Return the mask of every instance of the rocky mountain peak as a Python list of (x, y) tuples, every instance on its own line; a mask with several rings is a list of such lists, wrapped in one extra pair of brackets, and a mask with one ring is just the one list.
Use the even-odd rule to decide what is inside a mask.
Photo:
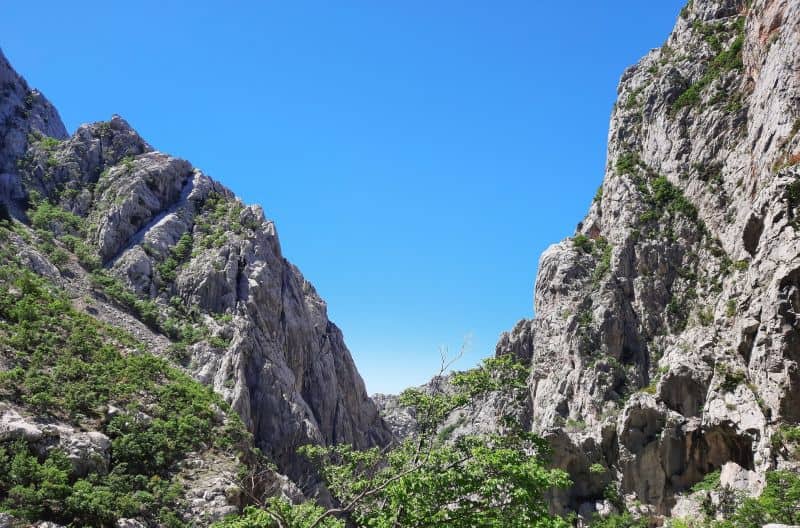
[[(602, 184), (573, 236), (548, 248), (541, 256), (534, 291), (534, 319), (520, 321), (497, 341), (496, 354), (511, 354), (530, 366), (529, 396), (516, 421), (550, 441), (553, 463), (570, 474), (572, 487), (550, 493), (554, 511), (577, 512), (584, 521), (614, 511), (633, 511), (661, 524), (667, 517), (691, 517), (728, 508), (731, 494), (758, 495), (773, 470), (800, 471), (800, 103), (800, 0), (692, 0), (683, 8), (668, 39), (623, 73), (609, 127), (607, 164)], [(388, 444), (393, 437), (357, 372), (340, 330), (328, 319), (326, 304), (297, 268), (283, 256), (275, 224), (188, 161), (154, 150), (122, 117), (82, 126), (69, 136), (51, 104), (20, 77), (0, 53), (0, 213), (24, 222), (3, 225), (4, 258), (63, 292), (68, 302), (46, 296), (47, 287), (10, 285), (8, 269), (0, 279), (5, 308), (30, 289), (83, 324), (112, 335), (127, 358), (146, 353), (168, 378), (167, 360), (221, 396), (220, 403), (203, 396), (210, 432), (232, 423), (223, 401), (239, 416), (256, 444), (281, 471), (317, 493), (308, 464), (295, 453), (299, 445), (346, 443), (359, 448)], [(18, 385), (0, 408), (0, 441), (23, 440), (40, 457), (55, 445), (65, 449), (74, 475), (107, 474), (112, 463), (109, 423), (123, 410), (105, 403), (91, 423), (82, 415), (52, 417), (21, 395), (26, 376), (7, 377)], [(240, 506), (219, 479), (201, 471), (204, 464), (219, 464), (227, 475), (236, 472), (236, 458), (207, 447), (197, 458), (181, 457), (182, 496), (194, 498), (185, 518), (205, 524)], [(493, 393), (447, 421), (448, 435), (497, 430), (505, 396)], [(376, 398), (398, 436), (413, 435), (415, 416), (390, 395)], [(1, 370), (23, 372), (18, 356), (0, 349)], [(447, 390), (448, 378), (442, 376), (424, 390)], [(301, 492), (286, 480), (279, 488), (296, 499)], [(698, 486), (716, 479), (718, 487)], [(106, 328), (122, 329), (125, 339)], [(154, 417), (131, 415), (145, 423)]]
[(246, 206), (228, 189), (185, 160), (154, 150), (124, 119), (116, 115), (108, 121), (83, 125), (69, 136), (52, 105), (13, 70), (6, 59), (0, 55), (0, 76), (5, 94), (0, 102), (0, 198), (12, 215), (39, 230), (29, 241), (39, 270), (70, 293), (94, 297), (93, 315), (113, 325), (125, 325), (156, 354), (174, 361), (195, 378), (213, 387), (240, 415), (259, 448), (292, 477), (308, 476), (308, 466), (294, 451), (305, 443), (349, 443), (361, 447), (387, 443), (392, 437), (368, 396), (339, 329), (327, 318), (326, 304), (297, 268), (283, 257), (275, 226), (258, 206)]

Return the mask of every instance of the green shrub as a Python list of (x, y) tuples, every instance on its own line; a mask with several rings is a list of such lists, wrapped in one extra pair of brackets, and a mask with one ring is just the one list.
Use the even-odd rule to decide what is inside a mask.
[(591, 253), (593, 248), (593, 243), (590, 238), (583, 234), (577, 234), (573, 239), (573, 246), (585, 253)]
[(45, 200), (40, 200), (36, 193), (32, 193), (33, 207), (27, 211), (32, 226), (42, 238), (49, 240), (55, 235), (64, 245), (70, 251), (75, 255), (82, 266), (89, 271), (97, 270), (102, 264), (97, 254), (97, 249), (90, 244), (86, 242), (86, 228), (84, 219)]
[(720, 386), (725, 392), (733, 392), (738, 387), (746, 381), (746, 373), (741, 370), (731, 370), (730, 367), (723, 363), (718, 363), (716, 369), (718, 373), (722, 378)]
[(208, 344), (214, 348), (225, 349), (229, 346), (230, 342), (229, 340), (219, 336), (213, 336), (208, 339)]
[(800, 203), (800, 179), (796, 179), (787, 186), (786, 191), (786, 196), (788, 200), (790, 207), (797, 207)]
[(640, 224), (645, 224), (654, 220), (658, 220), (660, 214), (655, 210), (650, 210), (646, 211), (640, 215), (638, 220)]
[(635, 519), (628, 511), (620, 514), (613, 514), (605, 517), (595, 516), (589, 526), (592, 528), (647, 528), (648, 524), (647, 520), (643, 518)]
[(733, 269), (737, 271), (742, 271), (747, 270), (749, 266), (749, 262), (746, 260), (738, 260), (733, 263)]
[(710, 491), (714, 490), (718, 488), (720, 484), (720, 478), (721, 472), (720, 470), (716, 470), (705, 475), (702, 480), (693, 485), (691, 489), (692, 492), (705, 491)]
[[(279, 526), (275, 520), (276, 515), (281, 517), (284, 527), (299, 528), (311, 526), (315, 519), (324, 513), (324, 509), (311, 502), (298, 505), (293, 505), (281, 497), (268, 500), (267, 507), (268, 511), (252, 507), (246, 508), (241, 516), (234, 516), (214, 524), (212, 528), (275, 528)], [(342, 528), (346, 527), (345, 522), (335, 518), (329, 517), (320, 522), (316, 527), (321, 528)]]
[(575, 432), (584, 430), (586, 427), (586, 423), (582, 420), (577, 420), (570, 418), (567, 419), (565, 424), (568, 430)]
[(61, 143), (61, 141), (53, 137), (43, 136), (41, 140), (39, 141), (39, 145), (46, 150), (52, 150), (58, 147)]
[(767, 474), (767, 484), (761, 495), (757, 498), (746, 498), (729, 520), (719, 524), (720, 528), (760, 528), (767, 524), (778, 524), (795, 525), (800, 524), (800, 475), (790, 471), (774, 471)]
[(707, 326), (711, 325), (714, 321), (714, 316), (713, 312), (710, 308), (706, 307), (707, 308), (701, 308), (698, 312), (698, 320), (702, 326)]
[(613, 246), (603, 237), (598, 237), (595, 241), (594, 248), (597, 253), (599, 251), (598, 262), (593, 272), (592, 279), (593, 283), (596, 284), (608, 273), (611, 267), (611, 262)]
[(651, 203), (660, 208), (672, 212), (677, 212), (683, 214), (691, 219), (697, 219), (697, 209), (686, 199), (681, 190), (670, 183), (665, 176), (659, 176), (651, 182)]
[[(692, 84), (672, 103), (670, 111), (674, 113), (685, 107), (696, 106), (700, 101), (703, 90), (724, 73), (733, 70), (739, 70), (743, 69), (742, 52), (744, 40), (744, 33), (743, 29), (744, 17), (740, 17), (737, 23), (737, 37), (728, 49), (720, 51), (711, 61), (704, 75), (696, 82)], [(715, 35), (709, 39), (716, 39)], [(721, 49), (721, 44), (717, 49)]]
[(657, 393), (657, 389), (661, 376), (660, 374), (655, 374), (652, 378), (649, 384), (641, 389), (641, 392), (648, 394), (654, 395)]
[(689, 2), (681, 9), (680, 13), (680, 17), (684, 19), (688, 18), (689, 14), (693, 7), (693, 0), (689, 0)]
[(192, 255), (193, 239), (191, 233), (184, 233), (180, 238), (176, 245), (171, 248), (169, 256), (165, 260), (165, 261), (157, 266), (157, 270), (162, 281), (167, 282), (173, 282), (176, 278), (177, 271), (180, 265)]
[(129, 174), (133, 172), (135, 166), (134, 157), (129, 155), (124, 157), (120, 162), (125, 172)]
[(634, 152), (625, 152), (618, 157), (615, 167), (618, 175), (630, 174), (634, 174), (640, 165), (641, 161), (638, 154)]
[(773, 433), (770, 439), (773, 449), (780, 450), (793, 444), (793, 449), (790, 450), (791, 455), (800, 460), (800, 426), (792, 426), (783, 424)]
[(217, 321), (221, 324), (228, 324), (232, 322), (233, 320), (233, 315), (228, 313), (214, 313), (216, 314), (212, 314), (212, 315), (216, 321)]
[[(112, 441), (111, 470), (107, 475), (93, 473), (79, 481), (68, 474), (71, 466), (57, 450), (42, 458), (33, 454), (25, 443), (0, 443), (0, 508), (27, 520), (49, 520), (63, 524), (107, 526), (120, 517), (142, 517), (171, 525), (179, 519), (170, 511), (181, 489), (170, 481), (173, 465), (191, 451), (240, 445), (247, 434), (235, 415), (228, 417), (228, 424), (217, 423), (217, 409), (228, 407), (209, 387), (202, 386), (161, 359), (141, 351), (146, 347), (126, 334), (74, 309), (68, 297), (41, 278), (15, 264), (0, 266), (0, 354), (7, 369), (0, 377), (0, 393), (4, 400), (79, 427), (87, 423), (99, 425)], [(109, 404), (126, 410), (109, 421), (106, 415)], [(147, 423), (141, 419), (141, 412), (148, 415)]]
[(593, 198), (593, 203), (599, 203), (602, 201), (603, 193), (603, 188), (602, 183), (598, 188)]
[(96, 289), (102, 292), (123, 308), (129, 310), (148, 326), (156, 330), (161, 330), (161, 316), (159, 307), (153, 300), (140, 298), (125, 286), (117, 279), (104, 270), (99, 269), (92, 272), (90, 277), (92, 286)]
[(598, 463), (595, 463), (590, 466), (589, 471), (590, 473), (595, 474), (603, 474), (607, 472), (607, 468), (602, 464)]
[(29, 218), (34, 229), (60, 233), (78, 234), (82, 235), (84, 231), (84, 220), (80, 217), (57, 206), (52, 204), (46, 200), (40, 200), (37, 195), (32, 193), (31, 200), (39, 200), (34, 202), (33, 208), (28, 211)]

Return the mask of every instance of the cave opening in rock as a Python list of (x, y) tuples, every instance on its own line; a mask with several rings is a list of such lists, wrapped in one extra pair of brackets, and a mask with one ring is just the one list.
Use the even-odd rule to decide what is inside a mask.
[(748, 470), (754, 470), (753, 439), (746, 435), (738, 434), (729, 426), (718, 426), (708, 431), (704, 436), (704, 468), (700, 468), (702, 473), (709, 473), (720, 468), (726, 463), (731, 461)]

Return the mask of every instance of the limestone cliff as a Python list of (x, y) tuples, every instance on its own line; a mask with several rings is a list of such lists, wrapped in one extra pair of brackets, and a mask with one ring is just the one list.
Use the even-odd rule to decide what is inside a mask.
[[(40, 93), (30, 88), (0, 53), (0, 77), (3, 93), (0, 103), (0, 204), (4, 212), (40, 230), (18, 241), (30, 255), (29, 266), (75, 296), (87, 298), (84, 308), (94, 317), (125, 329), (147, 344), (151, 352), (170, 359), (223, 396), (239, 414), (260, 448), (289, 476), (298, 477), (308, 474), (295, 449), (305, 443), (351, 443), (359, 447), (385, 444), (392, 438), (369, 397), (343, 340), (341, 331), (327, 318), (326, 305), (300, 271), (283, 257), (275, 226), (258, 206), (245, 206), (233, 193), (186, 161), (155, 150), (121, 118), (81, 126), (70, 137), (55, 110)], [(40, 211), (66, 211), (69, 221), (49, 221), (46, 213), (30, 214), (39, 203)]]
[(556, 463), (570, 471), (576, 484), (559, 501), (573, 509), (594, 510), (608, 485), (618, 481), (621, 492), (659, 514), (689, 512), (695, 504), (684, 496), (703, 476), (722, 467), (722, 484), (757, 493), (767, 469), (798, 468), (792, 445), (783, 445), (779, 431), (800, 421), (799, 245), (800, 163), (800, 1), (694, 0), (683, 9), (668, 40), (623, 74), (611, 120), (606, 176), (585, 219), (579, 224), (575, 237), (551, 247), (541, 256), (534, 300), (535, 317), (502, 336), (496, 350), (531, 360), (531, 426), (553, 440)]
[[(798, 468), (797, 448), (785, 433), (800, 421), (800, 176), (800, 0), (693, 0), (683, 9), (668, 40), (623, 73), (611, 119), (606, 174), (587, 215), (572, 238), (552, 246), (541, 256), (534, 298), (534, 319), (521, 321), (499, 339), (497, 354), (514, 354), (531, 365), (529, 408), (520, 419), (552, 442), (554, 463), (570, 472), (575, 485), (553, 497), (556, 509), (577, 511), (586, 517), (614, 508), (608, 496), (623, 495), (628, 507), (652, 515), (696, 515), (703, 501), (722, 511), (723, 494), (706, 491), (691, 493), (691, 487), (712, 472), (721, 471), (721, 486), (758, 494), (768, 470)], [(492, 429), (492, 402), (488, 400), (469, 416), (452, 419), (464, 432)], [(409, 413), (387, 398), (380, 400), (390, 422), (408, 431)]]

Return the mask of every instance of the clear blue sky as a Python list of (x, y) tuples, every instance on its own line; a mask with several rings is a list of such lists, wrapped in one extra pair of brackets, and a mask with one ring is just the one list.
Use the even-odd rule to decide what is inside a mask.
[(629, 65), (666, 39), (683, 2), (627, 0), (557, 2), (433, 0), (308, 2), (303, 0), (234, 2), (162, 1), (4, 2), (0, 23), (0, 45), (17, 69), (57, 105), (70, 132), (82, 123), (121, 114), (156, 148), (185, 158), (234, 190), (248, 203), (260, 203), (277, 224), (285, 255), (300, 267), (328, 302), (330, 317), (341, 327), (370, 392), (390, 392), (423, 382), (436, 370), (440, 344), (457, 351), (464, 337), (471, 334), (470, 350), (458, 367), (466, 368), (493, 352), (498, 335), (532, 313), (532, 291), (539, 255), (548, 245), (572, 234), (603, 177), (608, 121), (620, 74)]

